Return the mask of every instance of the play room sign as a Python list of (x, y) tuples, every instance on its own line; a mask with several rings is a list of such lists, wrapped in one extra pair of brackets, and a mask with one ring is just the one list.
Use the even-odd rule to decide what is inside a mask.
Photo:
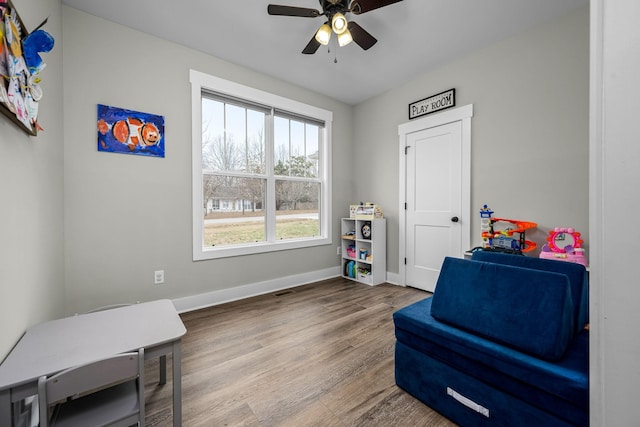
[(409, 104), (409, 119), (413, 119), (425, 115), (449, 108), (455, 106), (455, 89), (451, 89), (444, 92), (416, 102)]

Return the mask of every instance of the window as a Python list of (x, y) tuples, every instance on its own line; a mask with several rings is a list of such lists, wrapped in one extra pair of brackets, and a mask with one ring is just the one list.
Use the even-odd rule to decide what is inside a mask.
[(330, 158), (331, 112), (191, 70), (193, 124), (192, 128), (193, 150), (193, 230), (194, 260), (215, 258), (330, 244)]

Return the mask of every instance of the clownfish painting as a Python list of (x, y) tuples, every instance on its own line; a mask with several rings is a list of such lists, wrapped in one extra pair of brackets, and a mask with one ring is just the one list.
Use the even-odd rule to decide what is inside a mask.
[[(156, 145), (160, 138), (160, 133), (157, 127), (152, 123), (147, 123), (135, 118), (126, 118), (128, 119), (116, 121), (111, 127), (111, 131), (115, 140), (127, 146), (131, 151), (135, 150), (136, 146), (145, 147)], [(98, 122), (98, 129), (104, 136), (109, 130), (109, 125), (101, 118)]]
[(164, 157), (164, 141), (163, 137), (164, 121), (163, 117), (108, 106), (98, 105), (98, 119), (97, 123), (98, 137), (98, 151), (107, 151)]

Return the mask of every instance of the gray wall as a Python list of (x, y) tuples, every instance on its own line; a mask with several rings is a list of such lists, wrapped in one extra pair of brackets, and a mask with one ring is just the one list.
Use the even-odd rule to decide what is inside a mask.
[(63, 275), (63, 147), (62, 32), (60, 0), (15, 0), (14, 4), (27, 29), (32, 32), (46, 17), (50, 17), (44, 29), (55, 38), (55, 46), (52, 52), (42, 54), (42, 58), (47, 65), (41, 75), (44, 95), (39, 107), (39, 120), (44, 130), (36, 137), (29, 136), (2, 115), (0, 122), (0, 242), (0, 361), (29, 326), (62, 314), (65, 297)]
[[(348, 159), (351, 153), (351, 107), (323, 96), (163, 40), (109, 22), (65, 6), (63, 10), (65, 45), (64, 53), (65, 117), (65, 262), (68, 314), (112, 303), (185, 297), (337, 266), (338, 219), (345, 214), (352, 192)], [(191, 106), (189, 76), (190, 68), (326, 109), (334, 112), (332, 157), (333, 165), (333, 245), (265, 254), (196, 262), (192, 261), (191, 168)], [(96, 152), (96, 107), (100, 103), (165, 116), (166, 142), (166, 159)], [(165, 269), (165, 285), (153, 285), (153, 271)]]
[(354, 153), (356, 157), (354, 176), (368, 178), (355, 180), (354, 200), (375, 201), (383, 206), (387, 220), (387, 271), (398, 272), (399, 180), (398, 125), (408, 122), (408, 104), (451, 88), (456, 88), (456, 106), (474, 104), (471, 147), (472, 155), (471, 187), (472, 229), (471, 241), (474, 247), (480, 244), (479, 209), (487, 203), (498, 217), (538, 222), (538, 229), (526, 237), (542, 246), (550, 229), (557, 226), (575, 227), (588, 242), (588, 105), (589, 75), (589, 8), (585, 7), (569, 15), (491, 46), (420, 76), (402, 86), (357, 105), (354, 114)]

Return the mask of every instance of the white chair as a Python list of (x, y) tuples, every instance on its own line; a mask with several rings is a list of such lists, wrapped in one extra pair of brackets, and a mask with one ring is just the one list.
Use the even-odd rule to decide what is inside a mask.
[(124, 353), (83, 365), (71, 368), (51, 376), (40, 376), (38, 384), (40, 427), (56, 427), (119, 426), (125, 427), (135, 425), (144, 426), (144, 348), (136, 352)]

